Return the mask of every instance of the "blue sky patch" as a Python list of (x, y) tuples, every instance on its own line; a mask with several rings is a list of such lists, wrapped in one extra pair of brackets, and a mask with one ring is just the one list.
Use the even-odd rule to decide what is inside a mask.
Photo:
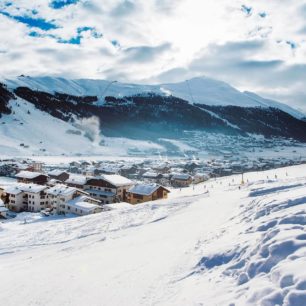
[(100, 33), (98, 33), (94, 27), (90, 27), (86, 26), (84, 27), (79, 27), (77, 30), (77, 35), (69, 39), (64, 39), (60, 38), (57, 40), (59, 43), (70, 44), (75, 44), (79, 45), (81, 42), (81, 40), (83, 37), (82, 33), (88, 31), (92, 32), (91, 33), (91, 36), (95, 38), (100, 38), (104, 36)]
[(116, 40), (112, 40), (111, 42), (113, 46), (118, 47), (120, 47), (120, 45), (118, 41)]
[(38, 28), (42, 30), (48, 31), (49, 30), (59, 28), (54, 23), (44, 20), (46, 19), (38, 18), (34, 18), (27, 16), (13, 16), (6, 12), (0, 12), (0, 14), (1, 14), (9, 18), (16, 20), (16, 21), (24, 24), (31, 28)]
[(50, 2), (49, 6), (53, 8), (54, 9), (60, 9), (66, 6), (78, 3), (80, 1), (78, 0), (54, 0)]
[(286, 41), (286, 45), (287, 43), (289, 45), (291, 49), (296, 49), (297, 48), (297, 44), (295, 42), (291, 41)]
[(249, 6), (243, 5), (241, 7), (242, 12), (243, 12), (248, 16), (250, 16), (252, 14), (253, 8)]

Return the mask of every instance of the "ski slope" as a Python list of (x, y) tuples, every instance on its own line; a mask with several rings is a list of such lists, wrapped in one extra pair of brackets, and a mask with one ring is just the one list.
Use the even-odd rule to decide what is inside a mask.
[(0, 271), (3, 281), (0, 287), (1, 304), (6, 305), (144, 305), (283, 305), (305, 305), (306, 297), (306, 165), (302, 165), (263, 172), (249, 173), (244, 176), (245, 184), (240, 188), (241, 176), (232, 176), (209, 181), (190, 188), (172, 190), (169, 199), (133, 206), (124, 203), (111, 205), (113, 210), (92, 216), (43, 218), (36, 214), (23, 213), (16, 219), (2, 223), (0, 229)]
[(3, 79), (3, 81), (11, 89), (21, 86), (29, 87), (33, 89), (51, 93), (57, 92), (80, 96), (90, 95), (99, 97), (99, 103), (103, 103), (106, 96), (122, 97), (143, 94), (154, 93), (160, 95), (171, 95), (188, 101), (191, 103), (196, 103), (210, 105), (232, 105), (244, 107), (276, 107), (288, 113), (297, 118), (305, 117), (305, 114), (298, 111), (288, 105), (264, 98), (249, 92), (241, 92), (228, 84), (224, 82), (205, 77), (199, 77), (184, 81), (185, 82), (150, 85), (121, 83), (116, 81), (111, 81), (88, 79), (77, 79), (73, 80), (57, 77), (30, 77), (26, 76), (13, 79)]
[(112, 138), (103, 136), (97, 126), (93, 140), (84, 136), (88, 129), (82, 122), (77, 125), (56, 118), (45, 112), (39, 110), (33, 104), (19, 98), (16, 100), (11, 100), (10, 105), (12, 109), (12, 114), (8, 115), (3, 115), (0, 119), (0, 156), (20, 156), (43, 155), (66, 155), (73, 156), (81, 154), (98, 155), (108, 156), (119, 155), (123, 156), (127, 154), (128, 149), (136, 147), (144, 151), (154, 149), (162, 151), (164, 148), (151, 142), (134, 140), (123, 138)]

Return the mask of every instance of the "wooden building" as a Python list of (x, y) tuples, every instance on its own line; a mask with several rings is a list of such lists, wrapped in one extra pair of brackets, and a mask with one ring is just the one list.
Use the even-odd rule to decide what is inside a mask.
[(39, 172), (25, 171), (21, 171), (14, 176), (16, 177), (18, 182), (23, 183), (30, 183), (42, 185), (46, 184), (48, 180), (48, 176)]
[(180, 174), (175, 174), (171, 175), (171, 182), (172, 186), (177, 187), (188, 187), (192, 183), (193, 179), (191, 175), (182, 173), (178, 173)]
[(126, 191), (131, 188), (135, 184), (130, 180), (120, 175), (103, 175), (103, 176), (91, 178), (87, 180), (86, 187), (85, 185), (84, 190), (91, 196), (99, 200), (104, 204), (111, 204), (111, 203), (124, 201), (126, 196)]
[(65, 171), (59, 170), (60, 169), (55, 169), (51, 171), (48, 174), (48, 175), (51, 179), (55, 179), (55, 180), (63, 182), (67, 180), (69, 178), (69, 174)]
[(166, 199), (170, 191), (164, 187), (160, 185), (152, 183), (150, 184), (139, 184), (134, 186), (127, 191), (126, 197), (126, 201), (131, 204), (137, 204), (145, 202), (157, 200), (162, 199)]

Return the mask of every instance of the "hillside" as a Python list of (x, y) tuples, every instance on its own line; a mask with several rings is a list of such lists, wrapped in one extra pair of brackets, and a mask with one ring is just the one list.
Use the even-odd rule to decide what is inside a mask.
[(156, 95), (167, 96), (171, 95), (191, 103), (198, 103), (208, 105), (217, 105), (228, 106), (226, 105), (245, 107), (276, 107), (284, 111), (297, 118), (303, 118), (305, 115), (287, 105), (271, 100), (263, 98), (253, 93), (247, 92), (241, 92), (224, 82), (204, 77), (199, 77), (177, 83), (172, 83), (152, 85), (130, 84), (112, 81), (85, 79), (76, 79), (72, 80), (56, 77), (37, 77), (21, 76), (15, 79), (4, 79), (3, 81), (9, 88), (14, 89), (21, 87), (27, 87), (33, 90), (47, 92), (53, 94), (57, 92), (77, 96), (97, 96), (97, 104), (103, 104), (105, 96), (111, 96), (117, 98), (128, 96), (142, 95), (150, 93)]
[[(20, 77), (15, 80), (6, 80), (0, 87), (0, 134), (3, 140), (0, 144), (2, 154), (28, 155), (35, 154), (100, 154), (111, 155), (115, 154), (126, 155), (132, 151), (147, 155), (157, 155), (163, 152), (181, 156), (186, 153), (179, 149), (193, 142), (188, 140), (189, 131), (229, 137), (257, 138), (258, 134), (270, 139), (275, 138), (288, 139), (306, 143), (306, 122), (300, 118), (304, 115), (283, 104), (262, 98), (252, 93), (241, 93), (226, 83), (204, 78), (196, 78), (184, 83), (155, 85), (139, 85), (115, 83), (98, 80), (71, 80), (47, 77), (41, 78)], [(172, 139), (186, 143), (177, 146), (173, 145)], [(187, 151), (198, 151), (202, 145), (199, 144)], [(229, 146), (236, 142), (229, 139)], [(171, 139), (167, 143), (161, 139)]]
[[(112, 204), (113, 210), (96, 215), (78, 218), (44, 218), (34, 214), (24, 214), (9, 222), (1, 223), (0, 232), (1, 276), (5, 279), (0, 288), (3, 305), (121, 305), (125, 304), (134, 305), (282, 305), (286, 306), (303, 305), (306, 298), (306, 273), (302, 268), (306, 263), (305, 223), (306, 195), (306, 165), (262, 172), (248, 173), (245, 177), (246, 184), (240, 189), (241, 176), (225, 177), (189, 188), (173, 191), (168, 200), (132, 206), (124, 204)], [(39, 286), (40, 290), (32, 290)]]
[(109, 156), (116, 155), (126, 155), (129, 148), (140, 147), (144, 152), (147, 150), (164, 150), (161, 146), (148, 142), (114, 137), (110, 138), (100, 135), (99, 127), (99, 123), (94, 120), (75, 120), (74, 123), (62, 120), (49, 114), (37, 108), (31, 103), (25, 100), (18, 98), (9, 102), (9, 114), (3, 114), (0, 120), (0, 133), (1, 137), (0, 146), (0, 152), (2, 156), (29, 156), (33, 154), (38, 155), (62, 155), (91, 154), (89, 155), (101, 154)]

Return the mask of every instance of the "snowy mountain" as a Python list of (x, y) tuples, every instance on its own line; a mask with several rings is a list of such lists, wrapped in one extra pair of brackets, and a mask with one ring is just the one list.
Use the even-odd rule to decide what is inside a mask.
[(252, 135), (262, 135), (266, 137), (276, 137), (291, 138), (306, 143), (306, 122), (300, 118), (304, 115), (286, 105), (262, 98), (252, 93), (242, 93), (222, 82), (204, 78), (198, 78), (178, 84), (146, 85), (125, 84), (96, 80), (71, 80), (60, 78), (44, 77), (40, 78), (20, 77), (14, 80), (5, 80), (0, 87), (0, 134), (5, 141), (0, 144), (3, 154), (14, 152), (40, 154), (47, 152), (54, 154), (87, 154), (92, 153), (125, 154), (130, 150), (158, 154), (166, 149), (159, 139), (164, 138), (179, 140), (185, 138), (188, 131), (201, 131), (207, 133), (221, 133), (225, 135), (248, 137)]
[(180, 190), (172, 190), (168, 199), (133, 206), (124, 203), (111, 205), (113, 210), (83, 217), (43, 217), (39, 214), (27, 213), (19, 214), (17, 218), (0, 224), (0, 237), (1, 275), (4, 280), (1, 285), (1, 303), (6, 306), (25, 305), (159, 305), (229, 305), (244, 306), (263, 305), (304, 306), (306, 298), (306, 236), (306, 213), (305, 178), (306, 166), (302, 165), (263, 172), (249, 173), (245, 175), (246, 184), (240, 187), (241, 176), (224, 177)]
[(297, 118), (303, 118), (305, 115), (287, 105), (274, 101), (263, 98), (255, 94), (248, 92), (241, 92), (224, 82), (204, 77), (198, 77), (184, 82), (152, 85), (127, 84), (113, 81), (82, 79), (68, 80), (70, 79), (51, 77), (32, 77), (22, 76), (15, 79), (4, 79), (3, 81), (9, 88), (14, 89), (18, 87), (26, 87), (37, 90), (54, 94), (55, 92), (78, 96), (97, 96), (99, 104), (103, 104), (105, 96), (110, 96), (120, 98), (127, 96), (141, 95), (151, 93), (158, 95), (165, 96), (171, 95), (196, 104), (217, 105), (227, 106), (226, 105), (246, 107), (276, 107), (288, 113)]

